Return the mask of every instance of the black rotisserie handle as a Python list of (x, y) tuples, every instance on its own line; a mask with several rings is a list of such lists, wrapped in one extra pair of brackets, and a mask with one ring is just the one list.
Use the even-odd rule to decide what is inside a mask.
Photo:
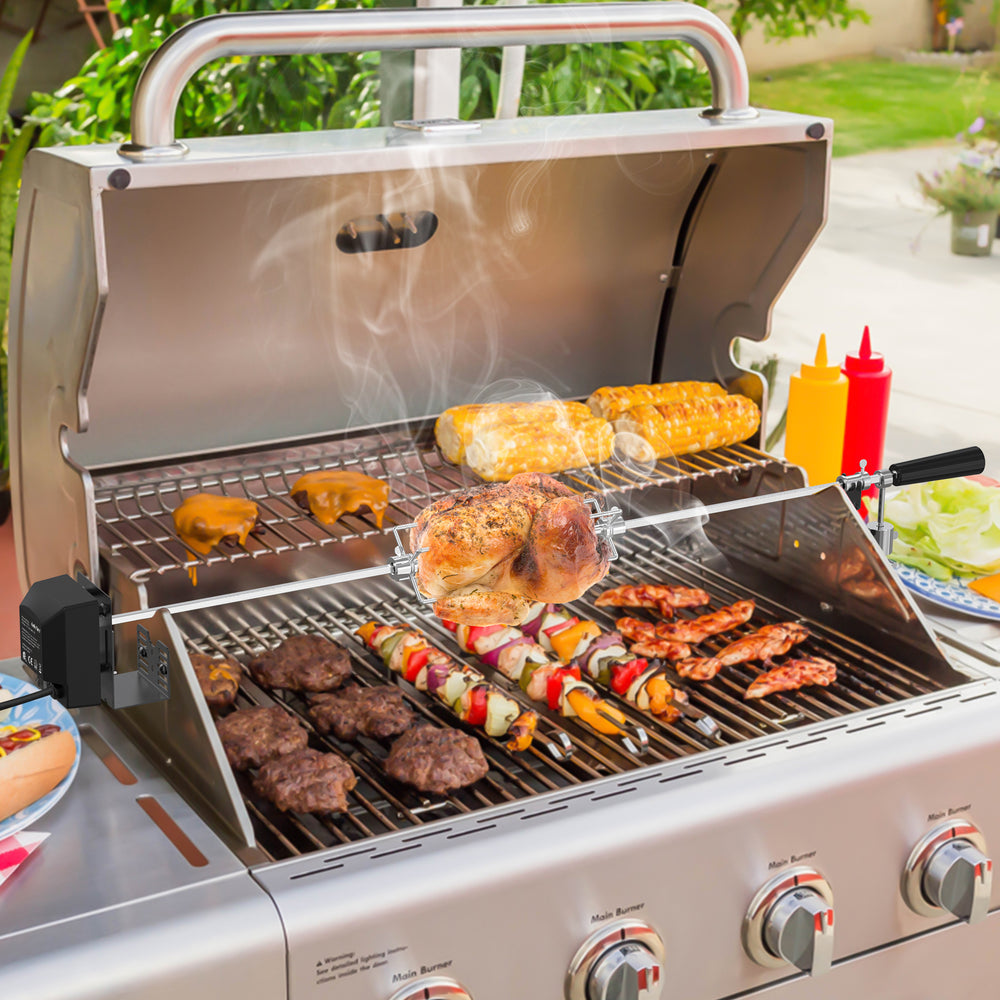
[(923, 483), (981, 474), (985, 468), (985, 455), (980, 447), (969, 447), (926, 457), (897, 463), (889, 466), (894, 485), (899, 486)]

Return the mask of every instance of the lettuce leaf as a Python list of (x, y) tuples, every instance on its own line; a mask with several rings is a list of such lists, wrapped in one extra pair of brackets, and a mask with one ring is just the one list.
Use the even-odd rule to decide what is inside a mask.
[(957, 577), (975, 577), (1000, 571), (1000, 488), (987, 486), (967, 479), (954, 479), (906, 487), (886, 502), (885, 519), (896, 527), (898, 534), (891, 559), (919, 569), (936, 579), (947, 580)]

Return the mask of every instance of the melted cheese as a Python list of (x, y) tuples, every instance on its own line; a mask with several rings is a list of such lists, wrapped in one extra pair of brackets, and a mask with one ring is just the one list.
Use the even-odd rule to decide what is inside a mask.
[[(241, 545), (245, 543), (258, 518), (259, 513), (257, 504), (246, 499), (205, 494), (197, 494), (187, 498), (172, 514), (176, 531), (182, 542), (195, 552), (205, 556), (227, 536), (235, 536)], [(193, 584), (197, 583), (196, 566), (190, 566), (188, 571)]]
[(305, 493), (310, 511), (322, 524), (333, 525), (343, 514), (353, 513), (365, 506), (369, 507), (375, 517), (377, 525), (381, 530), (384, 511), (388, 505), (389, 485), (383, 481), (355, 472), (339, 470), (321, 470), (303, 475), (292, 486), (291, 493), (294, 499), (296, 494)]

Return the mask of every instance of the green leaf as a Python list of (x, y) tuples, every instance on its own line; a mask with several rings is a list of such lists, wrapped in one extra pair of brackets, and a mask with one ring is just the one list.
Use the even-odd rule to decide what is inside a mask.
[(21, 67), (33, 37), (33, 32), (29, 30), (15, 48), (0, 79), (0, 121), (6, 121), (9, 111), (10, 105)]
[(10, 291), (12, 240), (17, 211), (18, 197), (23, 162), (31, 144), (37, 127), (32, 124), (21, 129), (8, 147), (0, 164), (0, 322), (5, 322)]

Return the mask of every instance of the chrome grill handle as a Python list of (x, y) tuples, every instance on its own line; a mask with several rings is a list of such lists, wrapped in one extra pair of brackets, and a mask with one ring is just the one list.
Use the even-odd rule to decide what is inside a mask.
[(482, 47), (677, 40), (691, 44), (705, 60), (712, 82), (714, 106), (702, 113), (716, 121), (736, 122), (757, 117), (757, 113), (749, 104), (749, 79), (745, 60), (731, 29), (716, 15), (691, 3), (647, 0), (643, 2), (563, 4), (407, 9), (369, 9), (267, 12), (217, 15), (196, 20), (175, 33), (153, 54), (142, 73), (132, 101), (132, 141), (119, 147), (119, 154), (135, 161), (183, 156), (188, 149), (176, 139), (174, 122), (182, 91), (197, 71), (210, 62), (226, 57)]

